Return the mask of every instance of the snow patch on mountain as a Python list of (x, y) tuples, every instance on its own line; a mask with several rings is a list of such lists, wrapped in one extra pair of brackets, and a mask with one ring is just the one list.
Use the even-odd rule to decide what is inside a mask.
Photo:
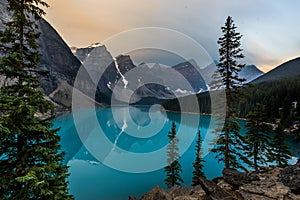
[(121, 72), (119, 68), (119, 66), (116, 58), (114, 58), (114, 62), (118, 73), (119, 73), (122, 78), (122, 80), (124, 84), (124, 89), (126, 89), (127, 88), (128, 82), (125, 77)]
[(176, 94), (180, 94), (189, 95), (195, 93), (187, 90), (184, 90), (179, 88), (174, 91)]

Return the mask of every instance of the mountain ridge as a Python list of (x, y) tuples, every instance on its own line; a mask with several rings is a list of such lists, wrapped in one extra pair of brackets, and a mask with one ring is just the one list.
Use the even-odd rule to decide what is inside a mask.
[[(42, 77), (38, 77), (41, 84), (41, 88), (44, 93), (54, 102), (59, 103), (55, 106), (71, 107), (72, 86), (76, 77), (77, 72), (81, 65), (80, 61), (73, 55), (69, 47), (55, 29), (45, 19), (41, 19), (36, 22), (39, 30), (41, 34), (37, 41), (40, 46), (39, 51), (41, 55), (39, 63), (39, 69), (45, 71), (49, 71), (48, 75)], [(0, 30), (5, 30), (5, 23), (11, 19), (11, 15), (7, 9), (7, 0), (0, 0)]]
[(252, 81), (253, 84), (259, 83), (261, 82), (277, 80), (285, 78), (296, 77), (294, 76), (300, 75), (300, 57), (298, 57), (293, 59), (292, 59), (285, 62), (276, 67), (270, 71)]
[[(110, 104), (112, 96), (118, 102), (129, 102), (133, 104), (141, 104), (146, 102), (149, 104), (149, 99), (153, 100), (152, 104), (159, 103), (167, 99), (171, 99), (179, 95), (194, 93), (201, 91), (206, 90), (206, 85), (200, 74), (197, 70), (195, 65), (192, 61), (180, 63), (170, 68), (161, 66), (157, 64), (153, 66), (149, 66), (144, 63), (138, 65), (134, 65), (133, 61), (129, 55), (120, 55), (114, 58), (104, 45), (100, 45), (100, 43), (97, 43), (84, 48), (72, 47), (72, 52), (81, 62), (89, 72), (93, 80), (97, 80), (97, 77), (92, 77), (94, 76), (101, 75), (98, 85), (99, 90), (105, 103)], [(188, 90), (180, 81), (183, 78), (188, 81), (191, 86)], [(133, 70), (127, 77), (126, 73)], [(112, 90), (114, 91), (114, 95), (112, 95)]]

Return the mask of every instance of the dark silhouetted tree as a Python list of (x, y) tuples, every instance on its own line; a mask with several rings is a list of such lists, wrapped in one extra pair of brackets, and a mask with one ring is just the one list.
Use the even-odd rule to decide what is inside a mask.
[(256, 104), (253, 110), (247, 115), (247, 119), (246, 126), (248, 131), (246, 133), (247, 146), (245, 150), (245, 155), (254, 162), (247, 163), (256, 170), (255, 171), (259, 170), (260, 166), (267, 163), (267, 157), (270, 151), (270, 139), (269, 135), (271, 130), (271, 127), (267, 124), (265, 122), (266, 117), (265, 116), (265, 108), (264, 106), (260, 104)]
[(68, 193), (67, 180), (67, 168), (63, 163), (63, 154), (60, 150), (59, 142), (60, 138), (57, 134), (57, 129), (53, 129), (51, 121), (53, 118), (53, 107), (52, 103), (45, 99), (43, 93), (38, 90), (40, 86), (37, 77), (45, 74), (38, 70), (39, 52), (39, 47), (36, 41), (40, 34), (36, 22), (46, 13), (40, 8), (47, 5), (43, 0), (7, 0), (7, 7), (12, 17), (5, 24), (5, 30), (0, 32), (1, 47), (0, 52), (1, 57), (0, 62), (0, 77), (4, 79), (0, 89), (0, 133), (1, 137), (0, 144), (0, 199), (14, 199), (23, 200), (34, 199), (39, 200), (46, 199), (50, 200), (67, 199), (73, 199)]
[(178, 144), (178, 139), (176, 136), (176, 126), (174, 122), (172, 122), (172, 127), (171, 132), (168, 133), (168, 137), (170, 141), (167, 147), (167, 157), (168, 157), (167, 161), (169, 165), (165, 167), (166, 176), (167, 176), (164, 181), (168, 188), (170, 188), (175, 185), (181, 185), (179, 184), (184, 182), (183, 181), (180, 175), (180, 172), (182, 172), (182, 169), (180, 164), (178, 160), (180, 157), (178, 153), (178, 149), (177, 142)]
[(200, 129), (197, 134), (197, 140), (195, 148), (196, 152), (196, 156), (195, 160), (193, 164), (194, 169), (193, 173), (192, 182), (192, 186), (195, 186), (200, 185), (201, 181), (200, 177), (205, 177), (203, 170), (203, 162), (206, 162), (202, 159), (201, 154), (201, 145), (202, 141), (201, 138)]
[(239, 133), (240, 129), (239, 123), (235, 119), (236, 115), (233, 106), (242, 99), (241, 91), (240, 88), (245, 79), (239, 77), (239, 73), (244, 66), (244, 64), (240, 64), (236, 61), (244, 57), (242, 51), (240, 41), (242, 35), (236, 31), (236, 27), (233, 22), (232, 18), (229, 16), (226, 20), (225, 24), (222, 28), (223, 36), (219, 38), (218, 43), (220, 46), (219, 50), (220, 58), (219, 62), (217, 65), (219, 75), (217, 77), (223, 83), (223, 87), (220, 89), (225, 89), (226, 101), (226, 111), (225, 116), (224, 127), (220, 129), (221, 134), (217, 138), (215, 147), (212, 150), (212, 152), (216, 153), (218, 160), (225, 163), (225, 168), (241, 168), (245, 169), (238, 160), (247, 160), (239, 150), (239, 149), (243, 149), (244, 137)]
[(286, 134), (285, 134), (283, 126), (279, 123), (275, 130), (275, 134), (272, 139), (271, 146), (271, 151), (268, 157), (268, 161), (271, 162), (276, 162), (277, 166), (282, 167), (284, 167), (288, 165), (288, 160), (290, 160), (293, 154), (292, 153), (289, 149), (288, 145), (286, 143)]

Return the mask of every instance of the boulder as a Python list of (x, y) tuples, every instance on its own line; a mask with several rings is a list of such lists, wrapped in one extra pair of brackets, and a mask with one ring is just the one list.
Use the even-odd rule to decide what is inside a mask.
[(190, 194), (190, 190), (188, 188), (177, 185), (174, 186), (168, 190), (168, 192), (170, 195), (174, 197), (179, 196), (189, 195)]
[(201, 186), (205, 192), (208, 197), (213, 200), (225, 199), (230, 200), (230, 199), (234, 199), (233, 197), (230, 193), (223, 189), (218, 186), (217, 184), (212, 181), (208, 180), (203, 177), (200, 178), (201, 184)]
[(200, 185), (196, 186), (191, 189), (190, 195), (194, 197), (196, 197), (200, 200), (204, 200), (207, 199), (206, 193)]
[(298, 163), (292, 166), (289, 166), (281, 170), (279, 181), (283, 183), (285, 186), (289, 187), (294, 194), (300, 194), (300, 163)]
[(276, 167), (274, 168), (269, 168), (265, 171), (260, 173), (258, 173), (259, 179), (262, 181), (277, 182), (279, 178), (282, 168)]
[(187, 195), (183, 196), (178, 196), (173, 199), (175, 200), (199, 200), (199, 198)]
[(217, 185), (221, 188), (227, 190), (232, 190), (233, 188), (233, 186), (228, 183), (223, 179), (219, 179), (221, 180), (218, 180)]
[(257, 181), (253, 181), (252, 183), (241, 186), (238, 191), (244, 199), (259, 200), (274, 200), (274, 199), (278, 200), (282, 200), (286, 199), (289, 195), (290, 193), (290, 189), (281, 183), (279, 182), (273, 182)]
[(161, 188), (158, 186), (156, 186), (156, 187), (152, 189), (152, 190), (141, 197), (141, 200), (172, 200), (172, 196), (165, 190)]
[[(300, 200), (300, 195), (298, 194), (300, 185), (300, 162), (298, 164), (284, 168), (267, 168), (266, 171), (262, 171), (255, 173), (245, 173), (230, 169), (223, 170), (223, 177), (217, 178), (212, 181), (208, 180), (204, 177), (200, 177), (200, 185), (196, 186), (191, 189), (180, 186), (175, 186), (166, 191), (158, 187), (155, 188), (140, 199), (145, 200), (170, 200), (168, 199), (177, 200), (221, 200), (219, 199), (233, 200)], [(133, 197), (132, 200), (136, 200)]]
[(253, 181), (259, 181), (259, 177), (255, 174), (252, 174), (244, 172), (240, 172), (236, 170), (232, 169), (224, 169), (222, 173), (223, 173), (223, 176), (224, 180), (235, 188), (237, 189), (239, 187), (245, 184), (251, 183)]

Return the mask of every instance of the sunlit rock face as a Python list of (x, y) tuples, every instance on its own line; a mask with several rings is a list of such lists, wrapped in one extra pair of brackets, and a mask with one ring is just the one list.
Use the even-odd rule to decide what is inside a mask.
[[(76, 76), (78, 70), (81, 64), (79, 60), (74, 56), (68, 46), (52, 26), (48, 22), (42, 19), (37, 22), (39, 29), (41, 33), (38, 43), (40, 46), (40, 50), (41, 56), (39, 64), (39, 69), (48, 71), (49, 75), (45, 77), (40, 77), (39, 79), (41, 83), (42, 90), (49, 96), (52, 92), (63, 94), (60, 96), (68, 96), (68, 97), (54, 99), (52, 99), (58, 103), (70, 105), (71, 99), (68, 94), (71, 93), (71, 87), (65, 87), (66, 84), (72, 86)], [(4, 23), (10, 20), (11, 16), (6, 9), (7, 4), (6, 0), (0, 0), (0, 28), (2, 31), (5, 27)], [(54, 98), (59, 95), (52, 94), (52, 97)], [(62, 84), (64, 86), (62, 90), (59, 88)]]

